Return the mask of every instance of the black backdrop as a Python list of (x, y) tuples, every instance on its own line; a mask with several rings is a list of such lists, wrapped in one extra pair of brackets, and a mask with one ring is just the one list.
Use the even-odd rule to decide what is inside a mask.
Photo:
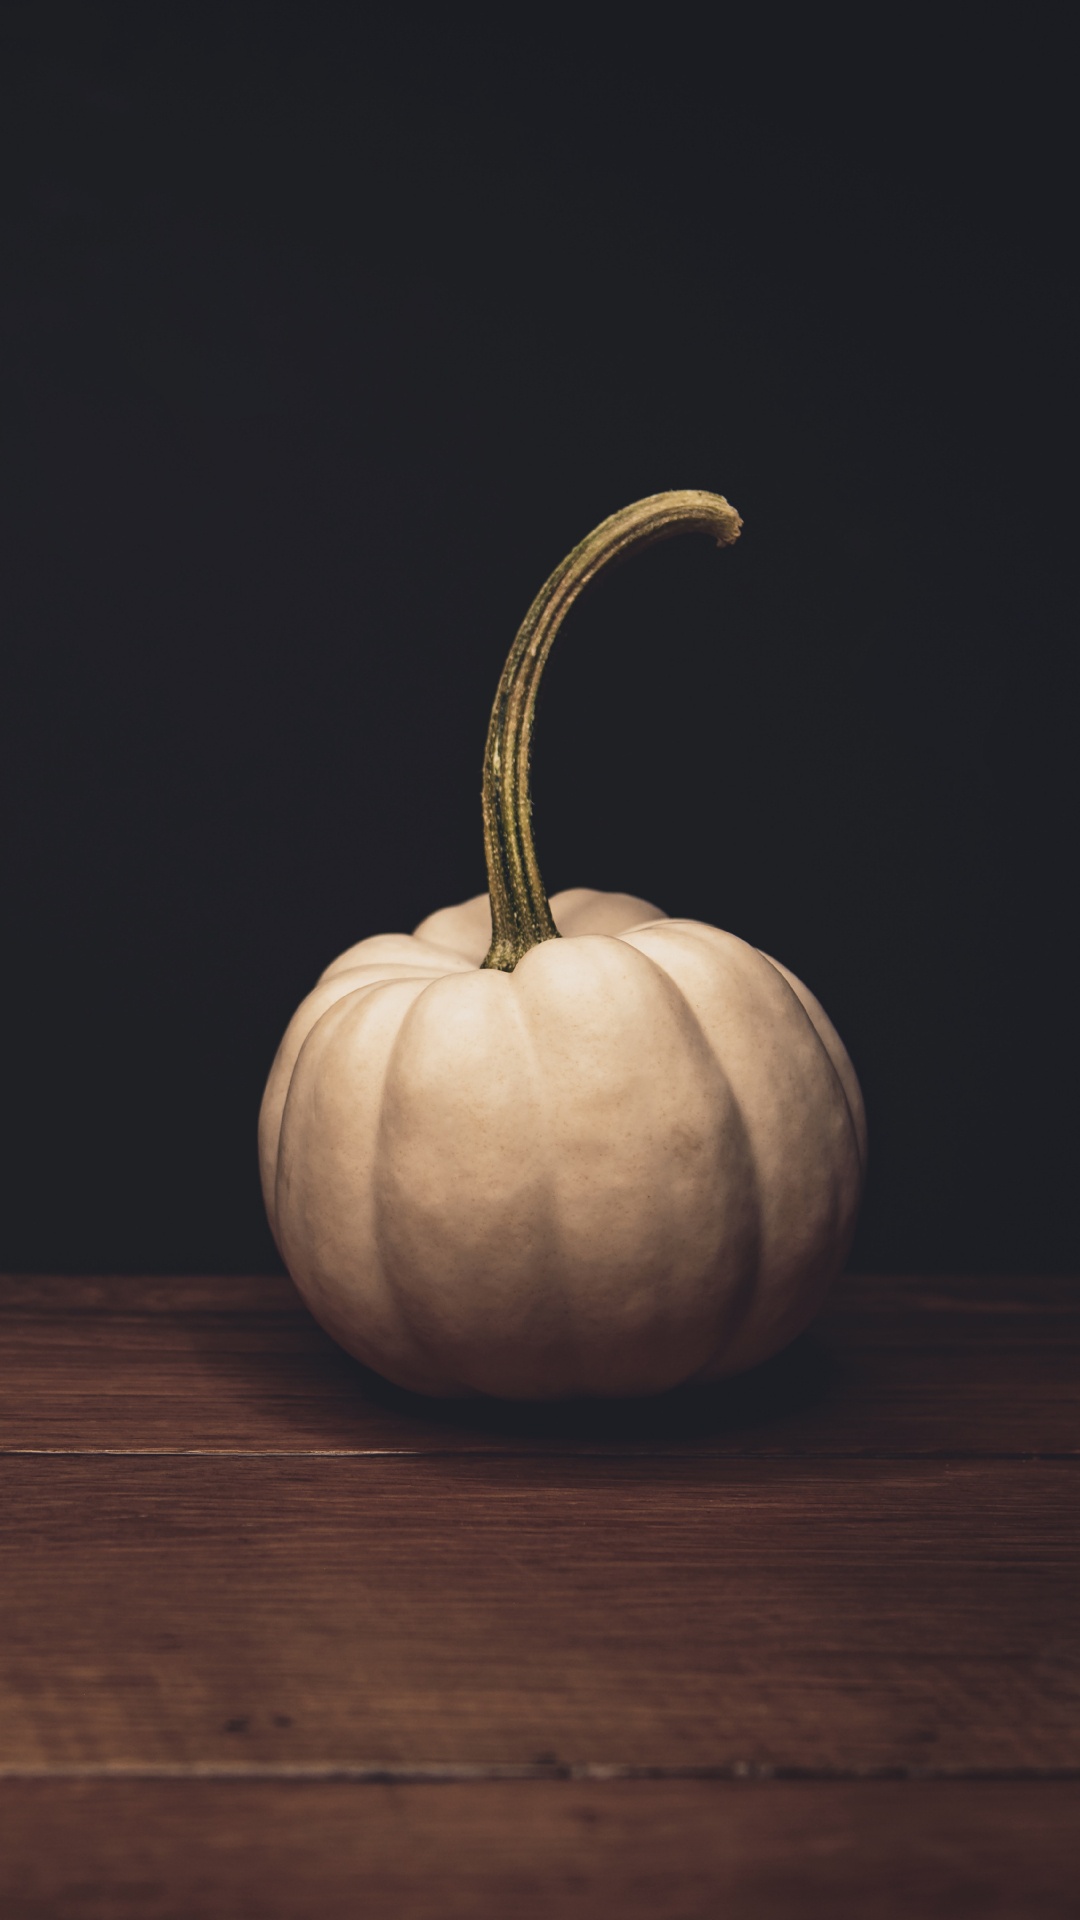
[(1076, 1263), (1074, 707), (1067, 681), (1067, 461), (1065, 272), (1071, 243), (1058, 49), (1044, 39), (954, 40), (907, 14), (844, 36), (817, 13), (794, 45), (780, 16), (759, 15), (756, 41), (678, 18), (608, 40), (554, 16), (499, 40), (461, 10), (412, 9), (375, 34), (367, 8), (4, 7), (4, 646), (6, 1264), (26, 1268), (246, 1270), (272, 1264), (253, 1165), (261, 1081), (290, 1011), (334, 952), (364, 934), (411, 925), (483, 885), (477, 781), (487, 710), (514, 627), (552, 564), (608, 511), (668, 485), (723, 490), (746, 519), (734, 552), (684, 540), (642, 557), (574, 611), (550, 664), (536, 742), (537, 839), (547, 884), (622, 888), (731, 929), (780, 956), (817, 990), (849, 1044), (868, 1095), (873, 1169), (854, 1260), (881, 1269), (1055, 1269)]

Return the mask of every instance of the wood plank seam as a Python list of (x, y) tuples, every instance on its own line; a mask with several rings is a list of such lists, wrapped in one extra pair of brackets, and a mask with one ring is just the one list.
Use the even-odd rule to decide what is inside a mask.
[[(425, 1460), (482, 1458), (490, 1462), (521, 1460), (522, 1448), (485, 1448), (480, 1456), (477, 1449), (464, 1446), (432, 1446), (349, 1448), (245, 1448), (0, 1446), (0, 1458), (96, 1458), (327, 1459), (388, 1459)], [(867, 1449), (856, 1454), (849, 1451), (815, 1449), (807, 1458), (822, 1463), (967, 1463), (971, 1462), (1080, 1465), (1080, 1445), (1074, 1450), (989, 1451), (985, 1449), (962, 1450), (955, 1448), (931, 1450)], [(586, 1454), (579, 1445), (546, 1445), (540, 1457), (550, 1462), (570, 1458), (594, 1461), (668, 1459), (674, 1457), (670, 1445), (628, 1444), (603, 1448), (591, 1444)], [(755, 1455), (743, 1446), (739, 1458), (777, 1463), (789, 1457), (763, 1450)]]
[(849, 1766), (808, 1766), (741, 1761), (698, 1765), (656, 1765), (625, 1763), (476, 1764), (456, 1763), (394, 1765), (215, 1763), (66, 1763), (15, 1766), (0, 1763), (0, 1782), (30, 1780), (138, 1781), (149, 1780), (266, 1782), (285, 1781), (344, 1782), (360, 1785), (418, 1785), (505, 1782), (543, 1782), (696, 1781), (778, 1783), (964, 1782), (970, 1784), (1080, 1782), (1080, 1766), (951, 1767), (892, 1764)]

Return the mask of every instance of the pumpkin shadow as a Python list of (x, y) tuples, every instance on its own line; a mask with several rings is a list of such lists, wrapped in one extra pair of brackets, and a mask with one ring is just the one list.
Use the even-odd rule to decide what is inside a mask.
[(780, 1448), (780, 1432), (826, 1399), (835, 1383), (836, 1362), (811, 1333), (804, 1333), (783, 1351), (745, 1374), (705, 1385), (685, 1385), (654, 1396), (616, 1399), (577, 1398), (541, 1403), (488, 1398), (432, 1399), (396, 1386), (357, 1363), (352, 1363), (363, 1397), (417, 1425), (435, 1426), (460, 1435), (484, 1435), (489, 1442), (530, 1440), (546, 1445), (635, 1446), (692, 1442), (728, 1434), (736, 1443), (740, 1433), (755, 1433), (754, 1452), (770, 1450), (767, 1429), (776, 1429), (775, 1444)]
[(844, 1386), (839, 1359), (813, 1328), (753, 1371), (714, 1383), (685, 1385), (655, 1396), (621, 1399), (579, 1398), (541, 1403), (483, 1397), (433, 1398), (396, 1386), (345, 1353), (315, 1321), (290, 1288), (288, 1299), (275, 1296), (267, 1311), (238, 1315), (195, 1314), (185, 1321), (186, 1348), (204, 1382), (204, 1395), (217, 1439), (236, 1436), (256, 1448), (292, 1440), (301, 1449), (497, 1452), (522, 1445), (546, 1452), (574, 1448), (631, 1452), (716, 1441), (735, 1454), (796, 1453), (819, 1408)]

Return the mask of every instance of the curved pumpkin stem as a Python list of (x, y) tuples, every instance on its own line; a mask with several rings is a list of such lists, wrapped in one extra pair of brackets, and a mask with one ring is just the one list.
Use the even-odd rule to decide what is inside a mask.
[(701, 491), (669, 491), (639, 501), (604, 521), (555, 569), (532, 604), (516, 636), (499, 683), (488, 728), (482, 790), (485, 847), (493, 930), (492, 944), (482, 966), (510, 972), (530, 948), (558, 936), (536, 858), (531, 828), (530, 751), (535, 704), (541, 674), (556, 634), (572, 604), (601, 571), (644, 548), (682, 532), (708, 532), (722, 548), (738, 538), (742, 519), (721, 495)]

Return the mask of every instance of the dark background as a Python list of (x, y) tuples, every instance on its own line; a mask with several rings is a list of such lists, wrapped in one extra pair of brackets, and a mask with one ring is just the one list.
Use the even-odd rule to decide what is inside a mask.
[(376, 29), (362, 7), (34, 6), (3, 8), (3, 586), (5, 857), (4, 1263), (21, 1269), (251, 1270), (275, 1263), (254, 1174), (254, 1128), (263, 1079), (291, 1011), (332, 955), (361, 935), (409, 926), (484, 884), (477, 786), (488, 706), (513, 631), (548, 570), (600, 517), (669, 485), (724, 491), (747, 523), (733, 553), (676, 541), (607, 581), (569, 620), (549, 667), (537, 738), (537, 840), (547, 884), (626, 888), (774, 951), (817, 990), (848, 1043), (869, 1100), (873, 1167), (854, 1262), (883, 1269), (1051, 1270), (1076, 1264), (1075, 841), (1071, 464), (1065, 274), (1074, 243), (1060, 45), (1026, 25), (997, 40), (871, 13), (857, 31), (760, 12), (754, 37), (723, 18), (573, 19), (415, 9)]

